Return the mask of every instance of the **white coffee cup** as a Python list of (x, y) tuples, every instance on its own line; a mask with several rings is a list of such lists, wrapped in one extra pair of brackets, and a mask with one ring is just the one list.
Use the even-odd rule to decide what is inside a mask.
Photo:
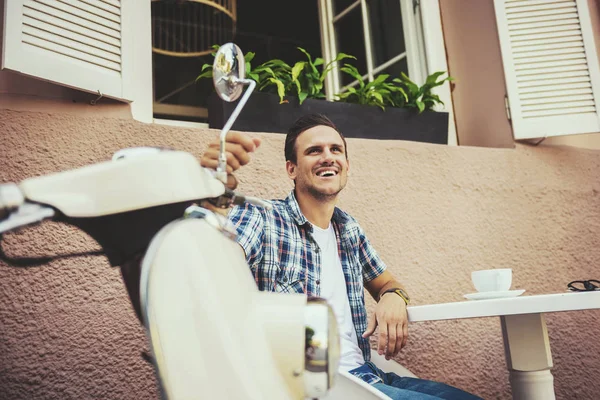
[(494, 269), (474, 271), (471, 274), (472, 281), (475, 287), (478, 292), (505, 291), (509, 291), (512, 283), (512, 269), (508, 268), (502, 269)]

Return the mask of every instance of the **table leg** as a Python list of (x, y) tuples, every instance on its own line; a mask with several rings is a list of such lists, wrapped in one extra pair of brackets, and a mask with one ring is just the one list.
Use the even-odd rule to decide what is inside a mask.
[(555, 396), (553, 384), (553, 377), (550, 370), (553, 365), (547, 329), (543, 314), (525, 314), (521, 315), (513, 315), (501, 316), (501, 321), (507, 365), (510, 375), (510, 383), (514, 400), (554, 400)]

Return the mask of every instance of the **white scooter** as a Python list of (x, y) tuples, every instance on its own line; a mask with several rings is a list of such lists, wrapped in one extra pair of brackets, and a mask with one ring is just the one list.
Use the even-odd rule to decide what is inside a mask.
[[(73, 225), (85, 231), (99, 243), (112, 266), (119, 266), (134, 309), (145, 327), (162, 396), (169, 399), (228, 399), (285, 400), (309, 398), (387, 398), (350, 374), (337, 374), (339, 351), (337, 324), (331, 308), (324, 300), (299, 295), (259, 292), (246, 264), (242, 249), (234, 240), (236, 233), (224, 216), (197, 205), (206, 199), (216, 206), (224, 208), (247, 202), (270, 208), (269, 202), (243, 196), (226, 188), (226, 160), (224, 147), (226, 135), (254, 88), (255, 81), (244, 79), (244, 57), (237, 45), (229, 43), (220, 47), (212, 69), (215, 88), (224, 101), (234, 101), (240, 97), (244, 85), (250, 85), (220, 134), (221, 148), (217, 172), (202, 168), (193, 156), (185, 152), (151, 148), (126, 149), (116, 153), (112, 160), (72, 170), (0, 185), (0, 235), (49, 219)], [(336, 376), (340, 384), (336, 394), (328, 393)]]

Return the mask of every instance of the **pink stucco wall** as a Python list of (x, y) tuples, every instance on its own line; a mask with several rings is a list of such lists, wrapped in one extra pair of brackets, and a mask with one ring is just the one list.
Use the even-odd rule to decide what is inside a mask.
[[(567, 282), (574, 279), (598, 278), (600, 225), (600, 151), (543, 146), (502, 149), (439, 146), (405, 142), (350, 139), (348, 144), (351, 163), (349, 183), (339, 205), (357, 217), (395, 275), (404, 282), (416, 305), (463, 300), (462, 294), (473, 292), (469, 274), (474, 269), (508, 267), (514, 270), (514, 288), (525, 288), (529, 294), (564, 292)], [(0, 398), (7, 399), (145, 399), (157, 397), (151, 369), (139, 356), (146, 347), (143, 333), (126, 298), (119, 275), (101, 256), (55, 261), (42, 268), (19, 269), (0, 264)], [(160, 145), (185, 150), (199, 156), (214, 131), (147, 125), (116, 118), (0, 110), (0, 182), (10, 181), (108, 159), (116, 149), (138, 145)], [(409, 345), (398, 359), (421, 377), (446, 381), (490, 399), (510, 399), (499, 321), (495, 318), (411, 324)], [(555, 364), (554, 373), (558, 399), (594, 399), (600, 390), (600, 311), (557, 313), (547, 316)], [(240, 175), (242, 191), (264, 197), (284, 197), (292, 186), (284, 174), (282, 135), (262, 134), (264, 142), (251, 164)], [(96, 249), (89, 237), (64, 227), (52, 225), (28, 230), (6, 238), (3, 249), (11, 255), (40, 255)]]

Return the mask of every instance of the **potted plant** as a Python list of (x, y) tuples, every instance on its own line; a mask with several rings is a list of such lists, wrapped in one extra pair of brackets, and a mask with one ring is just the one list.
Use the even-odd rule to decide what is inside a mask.
[[(298, 48), (306, 56), (306, 60), (296, 62), (293, 67), (280, 60), (270, 60), (254, 68), (251, 64), (255, 54), (250, 52), (245, 55), (246, 67), (246, 76), (257, 81), (257, 90), (249, 99), (244, 110), (237, 119), (232, 129), (241, 131), (285, 133), (296, 119), (308, 113), (320, 113), (329, 117), (347, 138), (361, 138), (407, 140), (443, 144), (447, 144), (448, 113), (431, 110), (437, 104), (443, 104), (437, 95), (433, 94), (431, 90), (452, 78), (439, 79), (445, 72), (438, 72), (429, 76), (422, 86), (415, 84), (406, 75), (393, 79), (384, 74), (376, 76), (372, 82), (365, 82), (354, 66), (346, 64), (339, 70), (358, 80), (358, 85), (349, 88), (343, 93), (337, 94), (334, 101), (326, 101), (323, 90), (325, 78), (332, 70), (336, 62), (353, 56), (341, 53), (334, 60), (325, 65), (322, 58), (313, 59), (304, 49)], [(237, 104), (224, 102), (215, 95), (209, 99), (209, 127), (221, 129)], [(198, 79), (211, 77), (211, 65), (205, 65)]]

